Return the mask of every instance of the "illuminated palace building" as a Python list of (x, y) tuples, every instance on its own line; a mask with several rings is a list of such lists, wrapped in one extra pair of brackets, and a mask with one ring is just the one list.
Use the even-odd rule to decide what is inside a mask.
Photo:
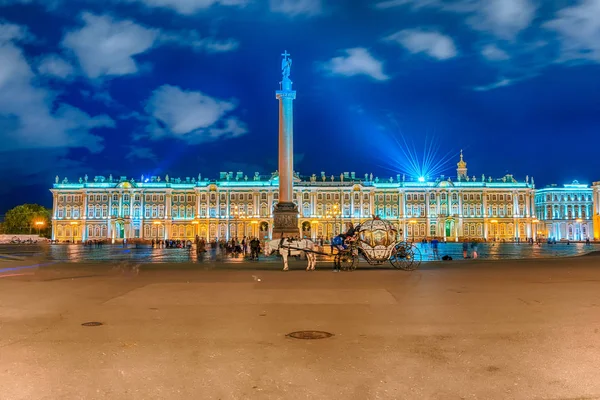
[[(304, 178), (296, 175), (294, 181), (295, 200), (299, 210), (299, 228), (302, 235), (312, 239), (333, 237), (342, 230), (345, 222), (358, 223), (375, 215), (393, 222), (407, 241), (435, 237), (450, 241), (466, 239), (520, 241), (542, 237), (577, 240), (593, 236), (592, 214), (598, 213), (598, 185), (592, 188), (577, 184), (536, 190), (533, 178), (518, 182), (511, 174), (500, 178), (468, 176), (466, 163), (461, 154), (455, 178), (442, 177), (435, 180), (409, 179), (400, 175), (384, 180), (368, 175), (360, 177), (353, 172), (334, 177), (323, 173)], [(60, 241), (181, 239), (193, 240), (196, 235), (208, 239), (225, 239), (257, 236), (263, 239), (272, 237), (272, 211), (278, 200), (278, 174), (246, 176), (241, 172), (221, 173), (217, 180), (195, 178), (143, 177), (139, 180), (98, 176), (90, 180), (86, 177), (75, 182), (57, 179), (53, 187), (53, 239)]]

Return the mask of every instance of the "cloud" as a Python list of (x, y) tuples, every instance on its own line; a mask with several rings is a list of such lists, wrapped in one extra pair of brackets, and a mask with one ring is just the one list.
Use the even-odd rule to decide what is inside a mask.
[(158, 158), (154, 152), (149, 148), (137, 146), (129, 146), (129, 152), (126, 157), (126, 159), (131, 160), (143, 160), (158, 161)]
[(26, 41), (32, 38), (26, 27), (6, 22), (0, 22), (0, 44), (13, 41)]
[(396, 42), (413, 54), (420, 53), (424, 53), (433, 58), (440, 60), (444, 60), (452, 58), (457, 55), (457, 50), (452, 38), (435, 31), (429, 31), (418, 29), (407, 29), (395, 33), (385, 38), (386, 40)]
[(482, 48), (481, 53), (483, 57), (490, 61), (504, 61), (510, 59), (510, 56), (503, 50), (499, 48), (494, 44), (488, 44)]
[(203, 10), (209, 9), (211, 7), (219, 5), (224, 6), (244, 6), (251, 0), (127, 0), (130, 2), (137, 2), (142, 3), (148, 7), (157, 8), (168, 8), (173, 10), (180, 14), (187, 15), (191, 15)]
[(534, 19), (537, 8), (533, 0), (487, 0), (476, 3), (478, 4), (473, 14), (467, 19), (467, 23), (473, 28), (480, 31), (493, 33), (496, 36), (507, 40), (512, 39), (520, 32), (528, 27)]
[(555, 18), (545, 23), (544, 27), (556, 33), (558, 37), (560, 45), (560, 57), (558, 61), (562, 62), (574, 60), (585, 60), (589, 61), (600, 62), (600, 1), (596, 0), (584, 0), (575, 5), (560, 10), (556, 13)]
[(54, 54), (45, 56), (41, 60), (37, 68), (40, 74), (63, 79), (66, 79), (70, 77), (74, 74), (74, 69), (69, 63), (59, 56)]
[(441, 11), (462, 14), (466, 16), (465, 22), (472, 28), (479, 31), (486, 32), (503, 39), (510, 40), (523, 30), (529, 27), (535, 17), (537, 9), (536, 0), (389, 0), (377, 3), (375, 8), (384, 9), (403, 6), (409, 6), (414, 10), (433, 9)]
[(64, 47), (72, 51), (77, 58), (83, 70), (89, 78), (97, 78), (105, 75), (114, 76), (133, 74), (139, 71), (138, 65), (133, 57), (150, 49), (154, 44), (159, 34), (158, 30), (148, 29), (129, 20), (117, 21), (108, 16), (98, 16), (85, 12), (81, 17), (85, 25), (80, 29), (67, 33), (62, 42)]
[(270, 0), (269, 2), (271, 11), (273, 12), (285, 14), (292, 17), (299, 16), (299, 15), (312, 16), (318, 15), (322, 13), (322, 5), (321, 0)]
[(213, 98), (199, 91), (186, 91), (172, 85), (163, 85), (153, 92), (145, 107), (146, 112), (152, 117), (146, 131), (152, 138), (173, 137), (192, 143), (197, 143), (216, 140), (222, 138), (238, 137), (248, 132), (244, 123), (229, 114), (236, 109), (236, 104), (230, 101), (226, 101)]
[(472, 89), (478, 91), (487, 91), (505, 87), (510, 86), (523, 81), (531, 79), (537, 76), (538, 74), (537, 72), (533, 72), (529, 74), (519, 77), (514, 78), (510, 78), (502, 77), (497, 81), (487, 85), (477, 86)]
[(374, 58), (366, 48), (352, 48), (344, 50), (345, 55), (332, 58), (332, 59), (322, 65), (322, 68), (332, 74), (345, 76), (349, 77), (359, 75), (365, 75), (379, 81), (384, 81), (390, 78), (383, 71), (383, 62)]
[(68, 104), (57, 101), (56, 94), (48, 88), (39, 85), (36, 76), (20, 48), (13, 42), (0, 42), (0, 57), (2, 64), (0, 71), (0, 140), (3, 144), (1, 149), (5, 152), (21, 149), (32, 149), (69, 147), (86, 148), (92, 151), (98, 151), (102, 149), (102, 138), (91, 133), (95, 128), (114, 127), (114, 121), (106, 115), (101, 115), (93, 117), (83, 111)]
[(236, 40), (231, 38), (223, 40), (220, 40), (213, 37), (201, 37), (197, 31), (188, 31), (186, 32), (180, 32), (162, 33), (159, 39), (163, 44), (177, 45), (191, 48), (197, 51), (204, 51), (210, 53), (217, 53), (235, 51), (239, 46), (239, 42)]
[(136, 61), (135, 57), (149, 51), (153, 48), (160, 45), (175, 45), (213, 53), (226, 52), (238, 49), (239, 43), (233, 39), (220, 40), (213, 37), (201, 37), (196, 31), (174, 32), (163, 31), (157, 28), (146, 27), (129, 20), (117, 20), (107, 15), (96, 15), (86, 12), (81, 15), (84, 26), (66, 34), (62, 42), (63, 46), (75, 55), (85, 75), (91, 79), (137, 74), (141, 68)]

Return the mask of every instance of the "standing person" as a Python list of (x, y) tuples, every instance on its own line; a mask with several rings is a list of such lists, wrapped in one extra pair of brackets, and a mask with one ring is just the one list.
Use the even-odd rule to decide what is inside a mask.
[(257, 262), (259, 258), (260, 246), (260, 241), (255, 236), (250, 242), (251, 255), (251, 259), (253, 260), (257, 260)]
[(478, 255), (477, 253), (477, 249), (478, 245), (477, 241), (473, 240), (471, 244), (472, 253), (473, 257), (473, 259), (476, 259)]
[(463, 254), (463, 258), (465, 259), (469, 258), (468, 255), (468, 248), (469, 244), (467, 240), (468, 239), (464, 239), (462, 245)]
[(433, 237), (432, 241), (431, 239), (431, 244), (433, 255), (434, 260), (439, 260), (439, 254), (438, 250), (439, 242), (437, 238), (438, 237)]

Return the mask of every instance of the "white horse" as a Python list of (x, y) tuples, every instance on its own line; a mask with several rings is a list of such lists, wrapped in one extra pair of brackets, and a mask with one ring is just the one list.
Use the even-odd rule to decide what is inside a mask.
[(304, 253), (308, 261), (307, 271), (314, 270), (316, 263), (316, 254), (314, 253), (315, 245), (311, 240), (304, 239), (296, 240), (286, 238), (282, 239), (276, 239), (267, 242), (265, 246), (265, 255), (268, 256), (277, 251), (282, 256), (284, 264), (284, 271), (288, 271), (288, 256), (296, 256)]

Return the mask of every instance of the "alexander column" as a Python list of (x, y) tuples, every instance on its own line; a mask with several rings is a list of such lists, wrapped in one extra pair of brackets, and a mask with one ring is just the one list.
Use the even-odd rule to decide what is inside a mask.
[(286, 50), (282, 55), (282, 82), (280, 82), (280, 90), (276, 91), (276, 97), (279, 101), (279, 200), (275, 207), (273, 214), (274, 218), (273, 235), (274, 238), (289, 237), (299, 237), (298, 216), (298, 210), (293, 201), (293, 101), (296, 97), (296, 92), (292, 90), (292, 82), (289, 77), (292, 63), (293, 62)]

